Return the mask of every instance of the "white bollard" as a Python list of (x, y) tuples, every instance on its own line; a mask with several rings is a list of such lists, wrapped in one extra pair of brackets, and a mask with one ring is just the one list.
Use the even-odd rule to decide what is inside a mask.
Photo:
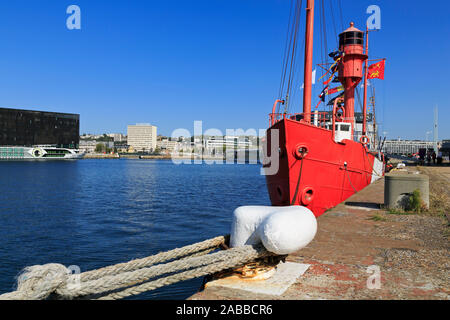
[(276, 254), (287, 254), (292, 253), (308, 245), (313, 239), (317, 231), (317, 222), (315, 216), (308, 208), (301, 206), (288, 206), (284, 207), (264, 206), (243, 206), (238, 208), (234, 211), (231, 232), (231, 236), (230, 243), (231, 247), (237, 247), (245, 245), (253, 245), (262, 242), (267, 250)]

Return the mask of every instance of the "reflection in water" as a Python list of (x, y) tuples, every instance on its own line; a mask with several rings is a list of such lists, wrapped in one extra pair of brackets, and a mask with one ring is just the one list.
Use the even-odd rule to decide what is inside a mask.
[[(2, 241), (0, 248), (0, 294), (13, 290), (15, 277), (24, 266), (54, 262), (69, 265), (78, 265), (83, 271), (146, 256), (220, 235), (229, 233), (232, 211), (239, 205), (270, 205), (263, 176), (259, 175), (260, 165), (176, 165), (166, 160), (83, 160), (77, 161), (21, 162), (0, 162), (0, 234)], [(195, 293), (200, 286), (202, 279), (195, 279), (139, 295), (138, 299), (183, 299)]]

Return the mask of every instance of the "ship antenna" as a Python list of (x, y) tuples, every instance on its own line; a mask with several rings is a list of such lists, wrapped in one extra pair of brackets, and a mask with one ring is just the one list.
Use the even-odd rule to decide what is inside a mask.
[(304, 119), (307, 123), (311, 123), (311, 102), (312, 80), (312, 71), (313, 49), (314, 10), (314, 0), (307, 0), (306, 17), (305, 47), (304, 77), (304, 84), (303, 107)]

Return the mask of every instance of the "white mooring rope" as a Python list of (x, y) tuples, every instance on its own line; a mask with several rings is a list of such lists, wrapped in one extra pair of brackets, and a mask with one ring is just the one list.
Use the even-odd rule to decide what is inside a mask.
[[(37, 300), (50, 298), (59, 299), (119, 299), (138, 294), (174, 283), (215, 273), (224, 270), (241, 266), (258, 258), (273, 255), (261, 245), (239, 247), (208, 254), (226, 242), (226, 236), (220, 236), (205, 241), (153, 255), (148, 257), (89, 271), (79, 274), (72, 274), (64, 265), (52, 263), (48, 264), (31, 266), (24, 269), (17, 282), (17, 291), (0, 295), (0, 300)], [(163, 275), (166, 276), (155, 279)]]

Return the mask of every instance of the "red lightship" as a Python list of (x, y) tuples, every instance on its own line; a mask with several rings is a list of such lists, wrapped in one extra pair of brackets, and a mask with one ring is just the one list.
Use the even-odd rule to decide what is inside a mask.
[[(338, 74), (334, 78), (342, 84), (343, 95), (333, 98), (331, 112), (320, 111), (311, 112), (314, 0), (307, 0), (306, 21), (303, 107), (303, 113), (292, 114), (286, 113), (276, 113), (277, 105), (285, 103), (285, 99), (276, 100), (270, 118), (270, 126), (267, 132), (267, 149), (264, 164), (267, 185), (271, 202), (275, 206), (300, 205), (309, 208), (317, 217), (384, 175), (385, 163), (383, 153), (374, 151), (375, 141), (369, 141), (367, 134), (367, 109), (366, 96), (368, 72), (367, 64), (368, 60), (368, 30), (363, 32), (354, 27), (352, 22), (349, 28), (339, 34), (339, 48), (331, 57), (335, 60), (328, 73), (330, 83), (334, 73)], [(364, 72), (364, 100), (362, 126), (362, 133), (358, 139), (355, 134), (355, 89), (363, 78)], [(274, 162), (278, 162), (278, 170), (271, 172)], [(366, 45), (364, 49), (364, 34), (366, 34)]]

